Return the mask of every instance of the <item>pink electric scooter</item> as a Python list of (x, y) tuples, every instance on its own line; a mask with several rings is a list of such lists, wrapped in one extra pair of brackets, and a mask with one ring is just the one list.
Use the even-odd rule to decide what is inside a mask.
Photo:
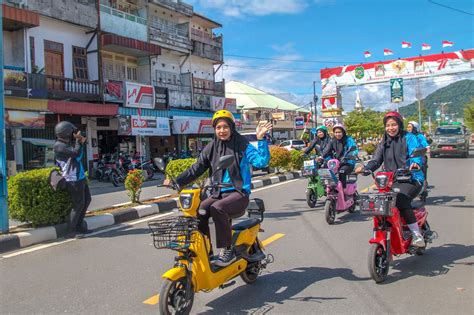
[[(327, 162), (327, 168), (323, 168), (318, 170), (319, 175), (326, 188), (327, 196), (325, 203), (325, 216), (328, 224), (333, 224), (335, 221), (337, 212), (347, 212), (352, 213), (355, 211), (356, 201), (358, 195), (356, 182), (357, 178), (357, 174), (349, 174), (347, 177), (346, 187), (344, 190), (339, 179), (339, 169), (341, 162), (337, 159), (332, 159)], [(356, 157), (347, 155), (354, 150), (350, 149), (340, 161), (344, 162), (350, 159), (356, 159)]]

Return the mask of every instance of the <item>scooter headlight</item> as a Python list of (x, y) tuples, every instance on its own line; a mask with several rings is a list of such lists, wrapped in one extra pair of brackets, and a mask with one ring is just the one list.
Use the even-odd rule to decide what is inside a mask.
[(329, 161), (328, 164), (327, 163), (329, 169), (334, 170), (336, 168), (337, 162), (335, 161)]
[(375, 177), (375, 181), (376, 185), (379, 189), (383, 189), (387, 187), (388, 183), (388, 176), (386, 175), (378, 175)]
[(181, 208), (184, 209), (190, 209), (192, 205), (193, 195), (192, 193), (188, 193), (186, 194), (181, 194), (179, 198)]

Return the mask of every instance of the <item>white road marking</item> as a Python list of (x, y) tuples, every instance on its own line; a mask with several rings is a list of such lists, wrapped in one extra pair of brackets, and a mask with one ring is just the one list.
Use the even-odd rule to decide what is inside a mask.
[(279, 294), (282, 293), (287, 290), (287, 286), (284, 286), (282, 287), (275, 292), (275, 294)]

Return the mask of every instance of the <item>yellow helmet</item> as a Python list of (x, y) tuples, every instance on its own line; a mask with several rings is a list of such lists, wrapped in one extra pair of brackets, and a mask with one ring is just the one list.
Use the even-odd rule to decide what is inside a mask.
[(230, 111), (224, 110), (219, 110), (215, 112), (213, 116), (212, 121), (214, 127), (218, 119), (225, 118), (229, 119), (231, 122), (235, 124), (235, 119), (233, 115)]

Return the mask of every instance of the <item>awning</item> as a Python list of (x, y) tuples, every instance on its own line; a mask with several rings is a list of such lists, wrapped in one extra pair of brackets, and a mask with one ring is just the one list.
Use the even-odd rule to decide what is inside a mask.
[(63, 114), (77, 115), (92, 116), (114, 116), (118, 114), (118, 105), (112, 104), (100, 104), (81, 102), (58, 101), (52, 100), (48, 100), (48, 110), (54, 113)]
[[(169, 111), (165, 110), (147, 109), (141, 109), (141, 116), (152, 117), (159, 117), (168, 118), (169, 116)], [(118, 110), (118, 114), (120, 115), (127, 116), (138, 115), (138, 108), (124, 107), (119, 107)]]
[(39, 14), (31, 11), (19, 8), (14, 7), (4, 4), (2, 5), (3, 11), (3, 30), (12, 31), (18, 30), (26, 27), (26, 28), (39, 26), (40, 24)]
[(161, 55), (161, 50), (160, 46), (150, 43), (145, 42), (135, 39), (125, 37), (114, 34), (103, 34), (101, 38), (101, 42), (104, 49), (110, 51), (140, 57), (138, 56)]
[(37, 146), (50, 147), (52, 148), (55, 142), (55, 140), (46, 139), (28, 138), (22, 138), (23, 141), (30, 143)]

